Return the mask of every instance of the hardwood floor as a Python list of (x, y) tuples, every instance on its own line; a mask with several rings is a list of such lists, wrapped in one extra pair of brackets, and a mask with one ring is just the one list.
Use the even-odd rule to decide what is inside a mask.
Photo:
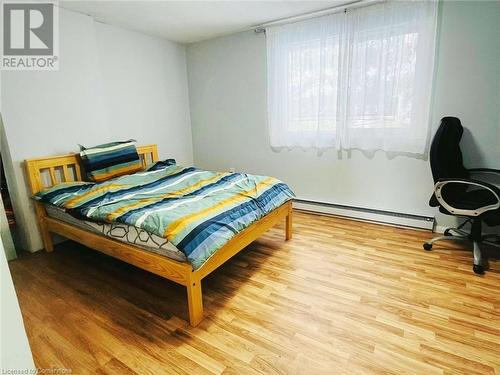
[(294, 239), (285, 243), (282, 228), (273, 229), (203, 281), (206, 319), (196, 328), (188, 326), (185, 288), (116, 260), (69, 242), (57, 246), (53, 253), (40, 252), (23, 256), (10, 264), (35, 362), (40, 367), (72, 368), (74, 374), (274, 374), (402, 374), (500, 374), (500, 261), (490, 258), (490, 270), (483, 277), (472, 273), (472, 253), (460, 245), (444, 242), (436, 244), (432, 252), (424, 252), (422, 242), (433, 236), (430, 232), (410, 230), (295, 212)]

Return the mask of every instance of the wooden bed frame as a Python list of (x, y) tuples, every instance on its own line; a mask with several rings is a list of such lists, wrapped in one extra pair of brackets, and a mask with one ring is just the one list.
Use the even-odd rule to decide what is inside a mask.
[[(36, 214), (45, 249), (49, 252), (53, 251), (53, 245), (51, 233), (55, 233), (111, 256), (185, 286), (187, 290), (189, 316), (190, 326), (197, 326), (203, 318), (203, 308), (201, 280), (240, 251), (266, 231), (285, 218), (285, 239), (289, 240), (292, 236), (292, 204), (290, 200), (238, 234), (206, 261), (198, 270), (194, 271), (189, 263), (179, 262), (132, 245), (93, 233), (48, 216), (43, 203), (35, 202)], [(61, 182), (82, 181), (83, 178), (78, 154), (68, 154), (64, 155), (26, 160), (26, 169), (32, 194), (36, 194), (44, 188), (49, 187)], [(149, 162), (158, 161), (157, 145), (145, 145), (137, 148), (144, 167)]]

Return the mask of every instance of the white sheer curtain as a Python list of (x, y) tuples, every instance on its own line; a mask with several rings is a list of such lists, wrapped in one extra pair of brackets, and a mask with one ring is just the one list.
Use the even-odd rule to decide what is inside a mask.
[(429, 113), (431, 99), (437, 19), (437, 2), (424, 1), (412, 2), (397, 1), (380, 3), (340, 13), (267, 29), (268, 105), (268, 116), (271, 146), (278, 148), (287, 147), (351, 149), (356, 148), (369, 151), (379, 150), (417, 154), (424, 154), (430, 128)]

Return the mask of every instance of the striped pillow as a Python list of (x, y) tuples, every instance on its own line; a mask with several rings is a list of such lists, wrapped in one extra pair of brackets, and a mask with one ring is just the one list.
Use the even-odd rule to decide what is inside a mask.
[(86, 148), (80, 145), (80, 156), (88, 179), (92, 181), (104, 181), (119, 176), (136, 172), (142, 169), (142, 164), (134, 144), (135, 140), (127, 140), (129, 141), (116, 142), (99, 145), (91, 148)]

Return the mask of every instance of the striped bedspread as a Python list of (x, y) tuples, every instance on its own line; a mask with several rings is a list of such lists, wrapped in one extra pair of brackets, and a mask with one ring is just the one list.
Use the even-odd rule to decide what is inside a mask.
[(276, 208), (293, 198), (294, 194), (287, 185), (275, 178), (238, 173), (224, 173), (207, 171), (191, 167), (173, 165), (153, 171), (132, 174), (97, 183), (91, 182), (78, 182), (62, 183), (39, 193), (33, 198), (62, 208), (77, 218), (102, 222), (119, 222), (134, 226), (168, 239), (172, 243), (185, 254), (189, 262), (197, 269), (214, 253), (238, 233)]

